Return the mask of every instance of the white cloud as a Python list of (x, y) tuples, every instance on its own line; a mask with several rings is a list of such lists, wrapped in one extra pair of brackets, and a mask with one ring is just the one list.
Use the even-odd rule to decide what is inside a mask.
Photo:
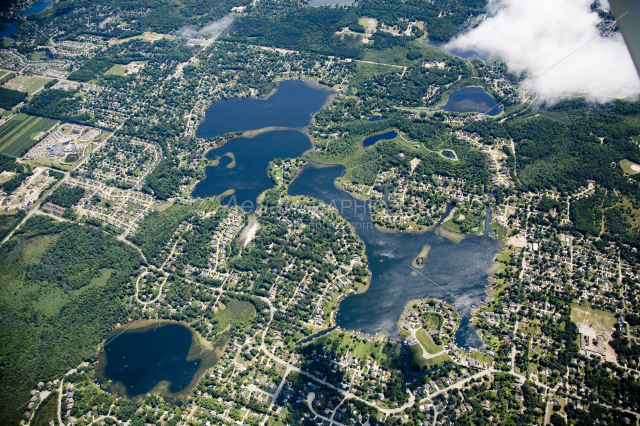
[(488, 15), (474, 28), (451, 41), (447, 47), (475, 51), (488, 55), (496, 55), (506, 63), (510, 71), (519, 74), (526, 71), (529, 78), (523, 85), (525, 90), (529, 89), (538, 93), (541, 99), (553, 101), (562, 95), (573, 92), (586, 92), (589, 98), (605, 101), (622, 94), (631, 95), (640, 93), (640, 79), (622, 37), (618, 34), (611, 38), (598, 35), (592, 39), (598, 32), (597, 25), (602, 21), (597, 13), (591, 11), (590, 6), (593, 0), (489, 0)]
[(211, 23), (206, 25), (197, 31), (193, 26), (188, 26), (181, 28), (178, 32), (179, 36), (187, 38), (191, 38), (201, 36), (217, 35), (234, 21), (237, 15), (233, 12), (226, 15), (222, 18), (217, 21)]

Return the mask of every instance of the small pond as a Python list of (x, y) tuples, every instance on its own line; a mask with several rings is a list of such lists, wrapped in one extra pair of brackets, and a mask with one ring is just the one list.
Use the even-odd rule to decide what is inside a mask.
[(456, 156), (454, 152), (449, 150), (444, 150), (440, 153), (445, 157), (451, 159), (456, 159)]
[(374, 116), (368, 119), (368, 121), (374, 122), (375, 121), (382, 121), (387, 119), (387, 117), (382, 115), (378, 116)]
[(385, 133), (376, 135), (370, 136), (364, 139), (363, 144), (364, 148), (372, 145), (381, 140), (388, 140), (395, 139), (398, 135), (397, 131), (393, 130)]
[(503, 108), (498, 102), (481, 87), (464, 87), (453, 92), (449, 95), (447, 103), (441, 108), (445, 111), (452, 112), (458, 112), (462, 113), (471, 112), (483, 113), (490, 116), (497, 116), (502, 112)]
[(143, 320), (126, 324), (111, 331), (105, 338), (105, 345), (100, 353), (96, 377), (109, 390), (121, 396), (134, 397), (152, 392), (160, 395), (169, 400), (178, 400), (184, 398), (203, 375), (206, 370), (217, 363), (229, 338), (227, 334), (223, 335), (213, 344), (205, 339), (190, 327), (174, 321)]

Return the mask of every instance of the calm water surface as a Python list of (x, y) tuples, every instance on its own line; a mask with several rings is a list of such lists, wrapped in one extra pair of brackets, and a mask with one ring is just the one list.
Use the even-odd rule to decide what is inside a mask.
[(233, 98), (215, 102), (206, 109), (204, 121), (197, 127), (196, 134), (197, 138), (206, 138), (224, 135), (229, 132), (255, 130), (270, 127), (283, 127), (296, 128), (305, 127), (309, 125), (313, 116), (328, 100), (334, 92), (327, 88), (300, 80), (287, 80), (279, 83), (276, 92), (266, 99), (246, 98)]
[(368, 119), (368, 121), (382, 121), (387, 119), (387, 117), (385, 116), (379, 115), (381, 116), (374, 116)]
[(393, 130), (385, 133), (376, 135), (370, 136), (364, 139), (363, 144), (364, 148), (372, 145), (381, 140), (386, 140), (395, 139), (397, 136), (397, 131)]
[[(169, 398), (186, 394), (197, 380), (204, 369), (209, 368), (218, 361), (219, 355), (212, 345), (210, 349), (201, 345), (195, 331), (179, 323), (168, 321), (155, 322), (140, 328), (126, 330), (127, 325), (108, 334), (106, 338), (107, 343), (100, 355), (96, 376), (102, 381), (107, 380), (112, 381), (111, 390), (123, 396), (134, 397), (153, 391)], [(229, 339), (225, 335), (224, 344)]]
[[(337, 207), (342, 217), (354, 225), (357, 233), (365, 243), (372, 279), (369, 289), (365, 293), (350, 296), (342, 301), (336, 319), (338, 326), (371, 334), (387, 332), (390, 337), (397, 337), (397, 322), (407, 302), (414, 299), (431, 297), (447, 301), (455, 306), (462, 316), (462, 323), (456, 335), (456, 343), (461, 346), (479, 348), (483, 345), (470, 321), (472, 305), (479, 305), (485, 297), (488, 272), (498, 248), (498, 242), (487, 236), (470, 236), (456, 244), (432, 231), (422, 234), (384, 233), (377, 230), (371, 220), (369, 208), (363, 202), (355, 199), (334, 185), (334, 179), (342, 175), (345, 170), (340, 166), (320, 168), (307, 167), (289, 187), (289, 194), (310, 196)], [(411, 262), (418, 255), (425, 244), (430, 244), (431, 248), (423, 269), (417, 271), (411, 268)]]
[(199, 198), (217, 196), (234, 189), (234, 193), (222, 198), (223, 203), (233, 205), (241, 205), (247, 212), (251, 212), (255, 209), (257, 197), (264, 191), (274, 186), (272, 179), (268, 176), (268, 168), (269, 162), (276, 158), (294, 158), (299, 157), (312, 146), (309, 138), (303, 133), (293, 130), (264, 132), (252, 138), (242, 137), (233, 139), (222, 146), (207, 152), (207, 159), (220, 161), (217, 166), (209, 166), (205, 168), (206, 178), (197, 184), (191, 196)]
[(9, 38), (14, 33), (18, 31), (18, 28), (12, 23), (6, 23), (4, 28), (0, 31), (0, 37)]
[(441, 108), (445, 111), (454, 112), (474, 112), (483, 113), (490, 116), (498, 116), (502, 111), (502, 106), (490, 95), (481, 87), (465, 87), (455, 91), (450, 94), (447, 103)]
[(39, 13), (44, 11), (50, 4), (52, 0), (40, 0), (32, 4), (26, 9), (22, 11), (21, 10), (21, 15), (27, 15)]

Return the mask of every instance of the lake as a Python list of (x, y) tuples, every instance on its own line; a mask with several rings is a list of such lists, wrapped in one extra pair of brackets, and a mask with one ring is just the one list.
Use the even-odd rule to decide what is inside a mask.
[[(462, 323), (455, 337), (456, 343), (463, 347), (482, 348), (482, 343), (470, 321), (472, 305), (480, 305), (485, 297), (489, 269), (494, 265), (493, 260), (499, 248), (499, 242), (489, 237), (486, 233), (480, 236), (469, 236), (456, 243), (460, 235), (452, 235), (440, 227), (422, 234), (396, 233), (387, 233), (379, 231), (372, 222), (368, 205), (336, 187), (333, 181), (344, 173), (343, 166), (317, 167), (311, 165), (306, 167), (289, 188), (289, 194), (309, 196), (338, 207), (340, 215), (352, 224), (356, 232), (364, 242), (372, 277), (369, 288), (365, 293), (349, 296), (341, 302), (336, 318), (337, 325), (346, 329), (357, 330), (368, 334), (385, 333), (397, 339), (397, 322), (407, 302), (417, 299), (431, 297), (449, 302), (454, 305), (462, 317)], [(426, 243), (432, 246), (421, 270), (412, 269), (411, 264)], [(491, 215), (489, 210), (485, 230), (491, 229)]]
[(214, 102), (205, 111), (205, 118), (196, 130), (196, 138), (207, 138), (224, 135), (229, 132), (256, 130), (271, 127), (301, 128), (309, 125), (313, 116), (323, 105), (327, 103), (335, 92), (323, 86), (301, 80), (285, 80), (278, 84), (274, 93), (266, 99), (248, 98), (233, 98)]
[(253, 212), (256, 206), (256, 200), (262, 192), (274, 186), (272, 179), (268, 176), (268, 168), (269, 162), (276, 158), (294, 158), (299, 157), (313, 146), (308, 136), (296, 130), (284, 130), (265, 132), (252, 137), (241, 137), (232, 139), (222, 146), (208, 152), (206, 156), (213, 164), (205, 167), (206, 178), (197, 184), (192, 194), (193, 197), (202, 198), (217, 196), (229, 191), (234, 192), (222, 198), (222, 203), (242, 206), (246, 212)]
[(105, 339), (106, 343), (100, 354), (96, 377), (111, 391), (121, 396), (134, 397), (152, 392), (172, 400), (178, 400), (187, 396), (192, 388), (200, 379), (206, 370), (217, 363), (229, 338), (226, 334), (212, 344), (203, 338), (194, 330), (189, 327), (174, 321), (143, 320), (126, 324), (108, 333)]
[(0, 31), (0, 37), (7, 38), (11, 37), (11, 35), (19, 30), (14, 24), (10, 22), (5, 24), (4, 28)]
[(398, 132), (394, 130), (385, 133), (376, 135), (370, 136), (364, 139), (363, 144), (364, 148), (372, 145), (381, 140), (386, 140), (395, 139), (397, 136)]
[(36, 2), (31, 4), (28, 8), (22, 11), (21, 10), (21, 15), (25, 15), (36, 14), (44, 11), (50, 4), (52, 0), (40, 0)]
[(469, 86), (454, 91), (449, 95), (447, 103), (441, 108), (445, 111), (452, 112), (474, 112), (483, 113), (490, 116), (497, 116), (502, 112), (503, 108), (498, 102), (481, 87), (475, 87)]

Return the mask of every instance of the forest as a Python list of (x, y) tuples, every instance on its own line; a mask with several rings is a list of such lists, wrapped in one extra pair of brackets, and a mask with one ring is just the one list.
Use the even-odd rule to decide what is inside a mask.
[(10, 89), (0, 87), (0, 108), (7, 110), (9, 110), (24, 100), (28, 95), (28, 93)]
[(65, 208), (69, 208), (75, 205), (84, 196), (85, 192), (84, 188), (78, 187), (71, 187), (71, 186), (62, 184), (57, 187), (52, 193), (52, 194), (43, 201), (43, 203), (50, 202), (57, 205)]
[(192, 209), (188, 206), (179, 204), (175, 204), (162, 211), (153, 211), (143, 220), (135, 233), (130, 239), (141, 248), (148, 261), (157, 264), (156, 259), (160, 254), (163, 248), (171, 238), (178, 225), (192, 215)]
[(94, 119), (87, 112), (77, 112), (80, 108), (80, 99), (73, 96), (78, 92), (55, 89), (50, 89), (36, 94), (23, 110), (26, 114), (38, 116), (80, 124), (89, 125), (93, 124)]
[(353, 35), (337, 36), (336, 32), (348, 26), (352, 31), (362, 33), (364, 29), (357, 21), (363, 16), (373, 18), (390, 26), (397, 26), (403, 31), (407, 29), (409, 21), (422, 21), (428, 29), (428, 39), (436, 41), (449, 41), (468, 19), (484, 11), (485, 2), (481, 0), (463, 0), (459, 1), (437, 0), (427, 3), (417, 0), (386, 0), (382, 1), (368, 0), (361, 1), (350, 7), (308, 7), (296, 2), (279, 2), (271, 0), (258, 3), (247, 16), (237, 20), (229, 32), (227, 39), (241, 42), (361, 59), (367, 49), (389, 49), (406, 45), (422, 35), (422, 30), (416, 27), (409, 36), (397, 36), (378, 31), (373, 36), (373, 46), (369, 47), (361, 42), (359, 36)]
[(142, 260), (136, 250), (118, 241), (113, 237), (91, 227), (62, 222), (43, 216), (35, 216), (27, 221), (6, 244), (0, 246), (0, 281), (4, 282), (0, 294), (0, 319), (3, 325), (0, 329), (0, 359), (3, 367), (0, 371), (0, 424), (17, 424), (22, 416), (21, 406), (30, 398), (29, 392), (41, 380), (53, 380), (95, 353), (95, 348), (104, 334), (118, 322), (125, 322), (127, 313), (124, 301), (126, 286), (131, 276), (141, 265)]

